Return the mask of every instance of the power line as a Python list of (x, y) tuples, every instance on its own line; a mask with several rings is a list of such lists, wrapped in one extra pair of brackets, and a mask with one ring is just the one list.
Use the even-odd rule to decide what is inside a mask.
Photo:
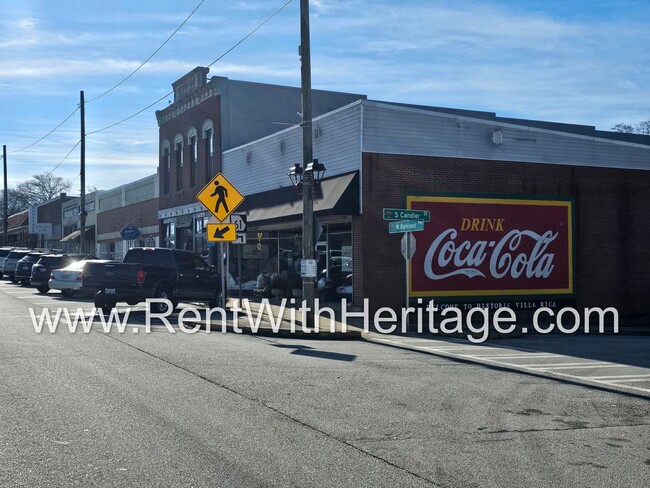
[(85, 102), (88, 103), (96, 100), (104, 96), (112, 91), (121, 85), (134, 75), (137, 72), (160, 51), (185, 24), (193, 15), (204, 2), (206, 0), (201, 0), (197, 6), (194, 9), (185, 19), (171, 34), (153, 53), (132, 72), (118, 83), (109, 89), (97, 96)]
[[(162, 49), (187, 22), (205, 1), (206, 0), (201, 0), (198, 5), (194, 8), (186, 18), (156, 50), (132, 72), (118, 83), (109, 89), (97, 96), (85, 102), (88, 103), (96, 100), (106, 95), (124, 83), (143, 67), (148, 62)], [(30, 144), (24, 147), (11, 152), (13, 153), (20, 152), (30, 148), (42, 141), (53, 133), (58, 129), (78, 111), (80, 107), (78, 107), (72, 112), (66, 118), (53, 129), (42, 137)]]
[(81, 140), (79, 140), (70, 150), (66, 155), (47, 175), (48, 176), (49, 176), (63, 163), (74, 150), (81, 142)]
[(79, 109), (79, 107), (77, 107), (73, 112), (69, 114), (66, 118), (53, 129), (49, 132), (34, 142), (24, 147), (14, 151), (11, 153), (15, 153), (23, 151), (37, 144), (46, 138), (54, 132), (59, 128), (76, 113)]
[[(267, 23), (288, 5), (294, 0), (287, 0), (286, 2), (250, 32), (222, 54), (206, 67), (210, 67), (220, 60), (250, 37), (257, 31)], [(158, 103), (173, 94), (173, 90), (147, 106), (133, 114), (121, 120), (110, 125), (94, 131), (86, 133), (86, 135), (90, 135), (98, 133), (121, 124), (140, 114)]]
[(287, 0), (286, 2), (260, 24), (234, 45), (226, 51), (206, 67), (210, 67), (220, 60), (237, 47), (254, 34), (258, 30), (262, 27), (274, 17), (288, 5), (293, 0)]
[(87, 136), (98, 133), (111, 128), (129, 120), (140, 114), (158, 103), (173, 94), (173, 91), (166, 94), (157, 100), (135, 113), (119, 121), (100, 129), (86, 133)]

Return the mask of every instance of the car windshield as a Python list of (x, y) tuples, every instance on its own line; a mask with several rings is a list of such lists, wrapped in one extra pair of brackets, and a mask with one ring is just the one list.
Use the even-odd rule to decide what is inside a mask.
[(44, 256), (39, 259), (38, 264), (49, 267), (58, 268), (65, 266), (70, 260), (65, 256)]
[(35, 263), (40, 259), (40, 255), (35, 255), (29, 254), (27, 255), (21, 259), (21, 261), (31, 263)]
[(9, 259), (21, 259), (28, 254), (28, 251), (13, 251), (6, 257)]

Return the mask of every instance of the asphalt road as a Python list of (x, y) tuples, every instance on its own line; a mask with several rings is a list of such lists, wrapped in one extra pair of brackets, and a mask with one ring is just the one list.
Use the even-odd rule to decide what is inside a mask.
[[(643, 392), (587, 383), (581, 384), (540, 371), (518, 371), (498, 364), (461, 357), (461, 350), (447, 354), (445, 345), (436, 345), (441, 355), (400, 344), (279, 339), (216, 333), (172, 334), (162, 328), (146, 335), (141, 327), (127, 327), (126, 332), (107, 334), (96, 328), (88, 334), (63, 332), (35, 334), (28, 308), (79, 306), (54, 292), (45, 296), (0, 280), (0, 487), (82, 486), (259, 487), (265, 486), (380, 487), (438, 486), (443, 487), (644, 487), (650, 485), (650, 403)], [(476, 358), (498, 354), (491, 350), (500, 340), (471, 351)], [(608, 351), (632, 346), (611, 336)], [(550, 352), (569, 357), (576, 348), (557, 349)], [(529, 338), (528, 351), (540, 352), (530, 345), (546, 338)], [(637, 338), (642, 347), (650, 348), (647, 338)]]

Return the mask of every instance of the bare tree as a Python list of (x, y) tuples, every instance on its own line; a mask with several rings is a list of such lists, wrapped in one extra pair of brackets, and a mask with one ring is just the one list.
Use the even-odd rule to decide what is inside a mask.
[[(8, 192), (8, 199), (7, 201), (8, 215), (12, 215), (19, 212), (28, 209), (29, 203), (26, 198), (15, 189), (9, 187)], [(0, 191), (0, 217), (4, 219), (4, 193)]]
[(650, 120), (639, 122), (639, 123), (635, 125), (625, 123), (621, 123), (617, 124), (610, 129), (617, 132), (635, 134), (650, 135)]
[(71, 182), (61, 177), (44, 173), (42, 174), (33, 175), (32, 179), (19, 183), (16, 187), (16, 191), (20, 194), (21, 198), (25, 199), (29, 205), (36, 205), (51, 200), (57, 196), (62, 192), (71, 189)]

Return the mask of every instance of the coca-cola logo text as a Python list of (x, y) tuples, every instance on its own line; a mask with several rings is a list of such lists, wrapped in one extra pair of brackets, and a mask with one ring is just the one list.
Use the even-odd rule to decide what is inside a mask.
[[(558, 234), (548, 230), (542, 234), (533, 231), (516, 229), (507, 233), (498, 241), (479, 240), (472, 243), (468, 240), (456, 242), (458, 231), (453, 227), (442, 232), (430, 245), (424, 261), (424, 270), (427, 277), (434, 280), (440, 280), (457, 275), (464, 275), (470, 277), (486, 277), (478, 268), (489, 258), (489, 271), (492, 277), (500, 279), (507, 275), (517, 278), (523, 275), (527, 277), (546, 278), (550, 276), (554, 267), (553, 263), (554, 253), (546, 252), (549, 244), (557, 238)], [(531, 252), (520, 251), (520, 245), (524, 239), (532, 239), (534, 244)], [(433, 269), (433, 262), (441, 269), (453, 269), (445, 273), (436, 274)]]

